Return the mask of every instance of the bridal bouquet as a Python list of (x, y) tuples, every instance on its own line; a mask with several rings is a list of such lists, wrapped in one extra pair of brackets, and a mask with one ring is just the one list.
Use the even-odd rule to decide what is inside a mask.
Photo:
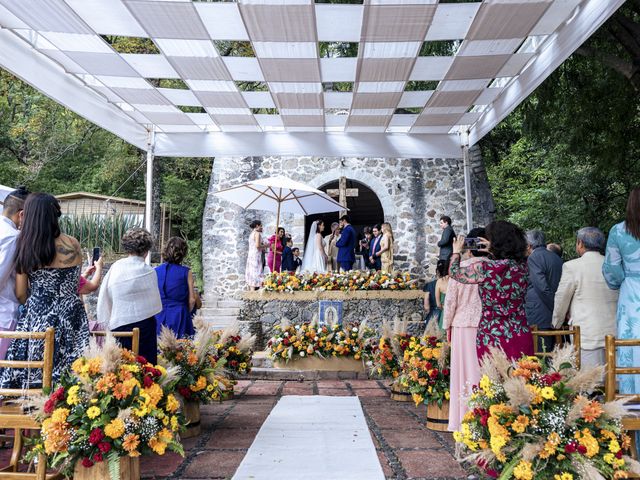
[(555, 350), (549, 362), (540, 361), (537, 357), (523, 357), (515, 363), (510, 362), (502, 351), (494, 349), (481, 366), (482, 376), (479, 385), (475, 387), (459, 432), (453, 436), (467, 454), (466, 461), (476, 465), (486, 478), (529, 480), (616, 479), (627, 478), (629, 472), (640, 472), (638, 463), (623, 453), (630, 447), (630, 437), (621, 429), (620, 417), (626, 412), (620, 402), (602, 403), (589, 395), (601, 379), (602, 367), (579, 370), (575, 368), (573, 346)]
[(26, 458), (33, 458), (40, 453), (46, 453), (50, 467), (57, 468), (67, 476), (71, 475), (77, 462), (87, 469), (98, 463), (107, 461), (112, 478), (119, 478), (119, 457), (133, 457), (153, 453), (163, 455), (167, 449), (183, 454), (177, 435), (185, 421), (179, 411), (179, 402), (172, 392), (178, 375), (175, 369), (167, 370), (160, 366), (151, 365), (142, 357), (133, 355), (130, 351), (119, 348), (112, 337), (108, 337), (100, 347), (93, 338), (85, 355), (74, 362), (70, 370), (64, 374), (50, 395), (33, 414), (41, 423), (40, 438), (35, 440), (35, 446)]
[(292, 325), (284, 318), (280, 324), (275, 326), (273, 335), (267, 344), (267, 353), (270, 358), (277, 361), (285, 361), (308, 356), (316, 356), (321, 358), (332, 357), (351, 357), (358, 360), (367, 354), (367, 346), (369, 339), (373, 337), (374, 331), (367, 326), (366, 321), (359, 324), (345, 325), (333, 324), (320, 326), (315, 322)]

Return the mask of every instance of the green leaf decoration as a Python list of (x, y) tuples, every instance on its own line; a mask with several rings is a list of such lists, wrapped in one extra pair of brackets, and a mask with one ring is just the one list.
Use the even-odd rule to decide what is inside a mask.
[(108, 467), (109, 473), (111, 480), (120, 480), (120, 457), (115, 450), (111, 450), (108, 455)]

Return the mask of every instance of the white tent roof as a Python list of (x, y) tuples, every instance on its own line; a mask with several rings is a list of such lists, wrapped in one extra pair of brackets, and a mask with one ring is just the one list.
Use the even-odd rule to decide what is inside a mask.
[[(440, 3), (436, 0), (364, 0), (364, 4), (329, 4), (303, 0), (241, 0), (237, 2), (195, 2), (185, 0), (0, 0), (0, 65), (65, 106), (138, 147), (146, 149), (149, 130), (154, 130), (156, 156), (281, 155), (424, 157), (461, 155), (461, 142), (475, 143), (493, 128), (622, 5), (625, 0), (487, 0), (462, 3)], [(100, 35), (151, 37), (160, 54), (119, 54)], [(319, 42), (358, 42), (358, 57), (319, 58)], [(221, 57), (215, 43), (221, 40), (250, 41), (256, 57)], [(419, 56), (423, 42), (460, 41), (456, 54), (451, 56)], [(182, 79), (189, 89), (156, 88), (147, 79)], [(237, 81), (261, 82), (264, 91), (239, 91)], [(352, 92), (334, 92), (326, 85), (337, 82), (353, 82)], [(422, 90), (411, 90), (412, 82), (437, 82)], [(202, 107), (202, 113), (188, 113), (179, 107)], [(259, 109), (272, 109), (273, 114), (254, 113)], [(397, 113), (399, 108), (410, 109), (411, 113)]]

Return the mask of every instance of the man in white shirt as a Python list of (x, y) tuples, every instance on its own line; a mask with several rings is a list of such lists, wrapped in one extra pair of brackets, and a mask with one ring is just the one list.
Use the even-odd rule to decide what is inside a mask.
[[(24, 203), (29, 192), (22, 187), (8, 194), (4, 201), (3, 210), (0, 216), (0, 331), (11, 331), (15, 329), (19, 304), (15, 294), (15, 281), (16, 277), (14, 263), (15, 254), (23, 213)], [(0, 359), (4, 359), (12, 339), (1, 339), (0, 344)]]
[(568, 316), (568, 325), (580, 325), (581, 341), (581, 367), (605, 365), (604, 343), (605, 335), (616, 335), (616, 311), (619, 291), (609, 290), (601, 273), (604, 260), (605, 236), (602, 231), (594, 227), (586, 227), (579, 230), (577, 235), (576, 252), (581, 257), (564, 263), (560, 282), (555, 297), (552, 324), (555, 329), (563, 325)]

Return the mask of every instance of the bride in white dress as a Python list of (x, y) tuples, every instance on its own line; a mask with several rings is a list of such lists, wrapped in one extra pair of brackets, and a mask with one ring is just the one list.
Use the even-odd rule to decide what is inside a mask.
[(312, 224), (304, 253), (303, 262), (301, 268), (301, 273), (326, 273), (327, 269), (327, 256), (325, 252), (322, 233), (324, 230), (324, 222), (320, 220), (312, 222)]

